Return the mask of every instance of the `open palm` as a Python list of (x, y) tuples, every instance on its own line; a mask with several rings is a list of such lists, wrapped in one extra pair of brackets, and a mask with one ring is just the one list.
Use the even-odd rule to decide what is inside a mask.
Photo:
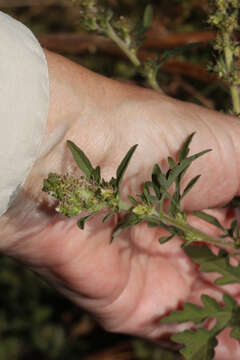
[[(107, 179), (114, 175), (119, 162), (133, 144), (139, 144), (122, 184), (122, 195), (139, 193), (143, 182), (149, 178), (153, 166), (156, 162), (165, 170), (167, 156), (174, 157), (187, 136), (194, 131), (196, 132), (191, 148), (192, 153), (211, 148), (212, 152), (205, 155), (193, 164), (184, 178), (184, 182), (197, 175), (202, 174), (198, 183), (185, 199), (184, 207), (187, 211), (211, 208), (224, 204), (239, 192), (240, 169), (238, 159), (240, 152), (237, 142), (239, 127), (235, 119), (206, 110), (194, 105), (186, 104), (146, 91), (142, 96), (139, 88), (140, 101), (136, 101), (136, 96), (124, 95), (126, 99), (121, 101), (126, 105), (94, 114), (92, 124), (81, 125), (77, 119), (55, 150), (37, 163), (26, 185), (13, 206), (4, 218), (6, 231), (2, 233), (2, 251), (23, 261), (54, 284), (59, 290), (76, 303), (94, 314), (100, 322), (107, 330), (139, 335), (151, 339), (157, 340), (174, 332), (183, 327), (170, 325), (159, 325), (159, 319), (171, 311), (178, 309), (186, 300), (198, 303), (201, 294), (209, 294), (221, 301), (223, 289), (217, 288), (213, 283), (213, 278), (199, 273), (198, 269), (183, 252), (180, 239), (176, 238), (164, 245), (159, 245), (158, 238), (166, 233), (160, 228), (148, 228), (145, 223), (123, 231), (113, 243), (109, 244), (117, 219), (112, 219), (103, 224), (101, 220), (105, 214), (98, 215), (87, 223), (83, 232), (76, 225), (78, 217), (68, 219), (56, 213), (46, 194), (39, 194), (40, 183), (39, 174), (42, 163), (47, 161), (54, 167), (54, 153), (65, 147), (67, 139), (73, 141), (86, 152), (94, 165), (100, 165), (103, 170), (103, 176)], [(239, 359), (240, 350), (235, 341), (228, 338), (225, 331), (219, 346), (216, 359), (226, 359), (225, 354), (231, 350), (231, 359)], [(65, 154), (65, 161), (60, 171), (70, 170), (79, 175), (70, 154)], [(224, 290), (238, 298), (240, 286), (225, 286)], [(223, 221), (228, 221), (226, 210), (214, 212)], [(194, 225), (199, 226), (204, 230), (214, 233), (212, 228), (194, 220)], [(38, 196), (31, 190), (38, 187)]]

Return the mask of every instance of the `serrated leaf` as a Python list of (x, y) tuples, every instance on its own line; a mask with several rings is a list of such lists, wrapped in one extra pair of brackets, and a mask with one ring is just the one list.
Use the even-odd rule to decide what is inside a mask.
[(77, 223), (78, 227), (83, 230), (86, 222), (92, 215), (93, 217), (93, 214), (89, 215), (79, 219)]
[(201, 328), (195, 331), (187, 330), (183, 332), (172, 336), (171, 339), (177, 343), (185, 345), (185, 348), (180, 350), (180, 352), (184, 357), (185, 360), (213, 360), (215, 353), (214, 348), (217, 346), (218, 342), (215, 335), (214, 337), (210, 332), (205, 329)]
[(224, 306), (220, 305), (215, 299), (207, 295), (202, 295), (201, 299), (203, 306), (201, 307), (197, 305), (185, 302), (183, 311), (177, 311), (173, 312), (168, 316), (159, 322), (166, 324), (171, 323), (193, 322), (199, 324), (208, 319), (216, 319), (215, 325), (209, 330), (200, 328), (195, 331), (187, 330), (171, 337), (172, 340), (180, 344), (184, 344), (185, 348), (180, 352), (185, 356), (187, 360), (204, 359), (212, 359), (214, 355), (213, 349), (217, 345), (216, 336), (228, 327), (234, 329), (233, 333), (238, 339), (240, 324), (240, 308), (236, 303), (236, 302), (230, 295), (224, 294), (223, 299)]
[(202, 175), (198, 175), (191, 180), (189, 182), (185, 188), (181, 196), (182, 199), (192, 188), (196, 183), (200, 177)]
[(229, 262), (229, 258), (228, 253), (224, 250), (219, 251), (218, 255), (216, 255), (205, 245), (201, 247), (193, 246), (189, 246), (184, 250), (189, 257), (196, 263), (200, 265), (200, 271), (205, 272), (214, 272), (223, 275), (215, 280), (215, 284), (220, 285), (224, 285), (234, 283), (240, 283), (240, 263), (236, 266), (232, 266)]
[(183, 310), (175, 311), (171, 312), (170, 315), (169, 315), (161, 320), (160, 323), (165, 324), (176, 322), (177, 323), (181, 323), (191, 321), (197, 324), (202, 323), (208, 315), (208, 313), (206, 314), (203, 310), (203, 308), (198, 306), (198, 305), (190, 303), (186, 303), (184, 304), (184, 308)]
[(211, 318), (215, 318), (217, 321), (213, 329), (210, 330), (213, 332), (218, 332), (223, 329), (230, 325), (232, 318), (234, 319), (236, 312), (238, 308), (234, 299), (228, 295), (224, 293), (223, 300), (225, 306), (223, 307), (213, 298), (207, 295), (202, 295), (201, 300), (203, 305), (202, 307), (195, 304), (189, 303), (185, 303), (183, 310), (171, 312), (169, 316), (163, 318), (160, 322), (164, 324), (176, 322), (177, 323), (181, 323), (190, 321), (196, 324), (200, 324), (207, 319)]
[(138, 145), (137, 144), (133, 146), (132, 146), (123, 159), (120, 164), (117, 170), (116, 177), (116, 186), (119, 190), (120, 184), (122, 179), (133, 154), (136, 149)]
[(216, 217), (213, 216), (209, 214), (202, 211), (193, 211), (191, 214), (196, 216), (217, 227), (223, 231), (225, 232), (225, 228), (220, 224)]
[(71, 152), (78, 166), (84, 173), (89, 179), (94, 170), (90, 161), (82, 150), (70, 140), (67, 140), (67, 145)]
[(143, 19), (143, 27), (146, 29), (148, 29), (152, 23), (153, 19), (153, 17), (154, 13), (153, 8), (151, 4), (148, 4), (145, 9)]

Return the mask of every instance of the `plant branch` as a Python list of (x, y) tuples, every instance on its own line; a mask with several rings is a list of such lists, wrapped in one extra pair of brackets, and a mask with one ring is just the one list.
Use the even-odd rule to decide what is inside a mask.
[[(226, 64), (227, 72), (230, 76), (231, 75), (234, 65), (234, 59), (232, 50), (231, 45), (231, 39), (230, 34), (226, 32), (223, 36), (224, 36), (224, 45), (225, 43), (224, 50), (225, 60)], [(233, 84), (230, 84), (230, 91), (232, 100), (233, 110), (235, 114), (240, 114), (240, 104), (239, 91), (237, 86)]]
[(119, 46), (119, 47), (130, 60), (136, 67), (139, 67), (141, 64), (140, 60), (139, 60), (133, 50), (132, 52), (127, 45), (116, 33), (109, 22), (107, 24), (107, 28), (106, 33), (109, 38), (115, 43)]
[(209, 235), (193, 227), (187, 223), (185, 223), (182, 221), (175, 218), (170, 217), (163, 213), (158, 213), (160, 214), (154, 215), (149, 220), (151, 219), (156, 221), (160, 220), (165, 223), (169, 225), (172, 225), (180, 229), (185, 233), (188, 234), (189, 238), (193, 237), (192, 238), (194, 242), (205, 242), (216, 245), (222, 248), (232, 249), (236, 248), (235, 244), (217, 238)]

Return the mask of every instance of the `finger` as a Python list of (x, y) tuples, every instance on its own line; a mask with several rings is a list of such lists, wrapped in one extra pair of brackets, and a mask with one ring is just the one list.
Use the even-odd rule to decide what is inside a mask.
[(138, 103), (133, 104), (128, 102), (126, 109), (126, 120), (121, 122), (117, 136), (117, 143), (110, 154), (117, 164), (123, 154), (135, 143), (139, 144), (129, 168), (125, 182), (129, 184), (129, 190), (134, 191), (138, 186), (151, 177), (152, 166), (157, 162), (164, 171), (168, 168), (167, 157), (171, 156), (176, 159), (177, 153), (185, 140), (191, 133), (196, 132), (190, 145), (190, 155), (208, 149), (213, 150), (194, 161), (184, 177), (183, 186), (187, 184), (190, 179), (197, 175), (201, 174), (199, 181), (185, 198), (185, 206), (187, 210), (193, 210), (218, 206), (230, 201), (234, 195), (239, 194), (240, 162), (240, 146), (239, 142), (240, 130), (240, 122), (236, 117), (222, 114), (196, 105), (175, 100), (168, 97), (154, 94), (149, 101), (149, 95), (145, 95), (146, 100), (139, 98), (143, 101), (142, 106)]

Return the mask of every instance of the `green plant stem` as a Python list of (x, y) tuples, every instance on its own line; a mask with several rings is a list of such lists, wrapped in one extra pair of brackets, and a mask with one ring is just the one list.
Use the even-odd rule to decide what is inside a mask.
[(156, 77), (151, 75), (146, 77), (148, 78), (148, 81), (149, 83), (152, 88), (156, 91), (163, 94), (163, 92), (158, 83), (156, 80)]
[[(194, 242), (205, 242), (213, 244), (221, 247), (222, 248), (232, 249), (236, 249), (236, 245), (235, 244), (209, 235), (193, 227), (187, 223), (184, 222), (175, 218), (170, 217), (163, 213), (163, 211), (158, 212), (144, 219), (146, 221), (150, 221), (160, 225), (159, 221), (166, 223), (168, 225), (172, 225), (181, 230), (186, 234), (190, 235), (193, 239), (194, 237)], [(120, 210), (123, 211), (128, 211), (130, 210), (132, 206), (128, 204), (121, 200), (120, 199), (119, 206)]]
[(119, 47), (131, 61), (136, 67), (139, 67), (141, 64), (138, 58), (137, 57), (128, 47), (116, 33), (109, 22), (108, 21), (107, 26), (106, 35), (119, 46)]
[(129, 211), (132, 206), (128, 204), (121, 200), (119, 202), (119, 207), (120, 211)]
[[(138, 68), (142, 65), (140, 61), (134, 52), (129, 49), (128, 45), (118, 36), (112, 27), (110, 23), (107, 23), (107, 27), (106, 34), (112, 41), (118, 45), (118, 46), (124, 53), (134, 65)], [(146, 76), (151, 87), (156, 91), (160, 93), (164, 93), (163, 92), (156, 80), (156, 77), (148, 74), (146, 74)]]
[[(228, 73), (229, 74), (231, 74), (233, 66), (234, 66), (233, 59), (233, 54), (231, 48), (231, 39), (230, 35), (226, 32), (223, 36), (224, 36), (224, 44), (225, 42), (224, 50), (225, 60)], [(238, 87), (235, 85), (230, 85), (230, 91), (232, 100), (233, 108), (235, 114), (240, 114), (240, 100)]]
[(156, 215), (152, 215), (145, 220), (148, 220), (153, 221), (157, 223), (160, 220), (165, 223), (169, 225), (172, 225), (181, 230), (188, 235), (192, 236), (194, 242), (202, 242), (202, 241), (213, 244), (219, 246), (223, 248), (233, 249), (237, 249), (234, 243), (231, 243), (214, 237), (206, 234), (201, 231), (182, 221), (173, 218), (168, 216), (163, 213), (162, 213), (157, 214), (156, 212)]

